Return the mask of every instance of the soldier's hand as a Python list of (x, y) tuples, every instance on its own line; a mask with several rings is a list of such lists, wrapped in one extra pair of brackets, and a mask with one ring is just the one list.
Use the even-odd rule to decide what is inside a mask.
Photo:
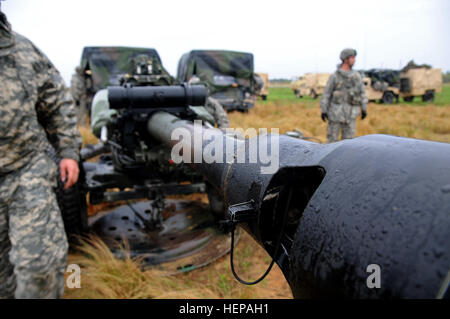
[(362, 120), (366, 118), (367, 114), (367, 112), (366, 111), (362, 111), (361, 118)]
[(321, 117), (324, 123), (325, 122), (328, 120), (328, 116), (327, 113), (323, 113), (322, 112)]
[(60, 167), (61, 179), (64, 183), (65, 181), (64, 188), (65, 189), (67, 189), (74, 185), (77, 182), (79, 174), (79, 169), (78, 164), (75, 160), (67, 158), (65, 158), (60, 161)]

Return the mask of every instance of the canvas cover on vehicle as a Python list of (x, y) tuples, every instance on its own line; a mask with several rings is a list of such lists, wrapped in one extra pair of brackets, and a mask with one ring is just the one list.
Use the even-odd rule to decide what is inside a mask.
[(155, 49), (149, 48), (127, 47), (85, 47), (82, 54), (81, 65), (82, 71), (90, 70), (92, 79), (94, 92), (112, 85), (120, 85), (120, 79), (123, 75), (133, 71), (133, 66), (132, 59), (139, 55), (143, 54), (149, 56), (153, 63), (153, 68), (156, 69), (164, 75), (170, 76), (163, 66), (159, 55)]
[(400, 71), (402, 72), (406, 72), (412, 69), (422, 69), (420, 68), (430, 69), (432, 68), (431, 65), (427, 64), (422, 64), (420, 65), (415, 63), (414, 60), (412, 60), (407, 63), (407, 65)]
[(218, 50), (194, 50), (183, 55), (178, 64), (177, 76), (177, 80), (181, 82), (186, 82), (195, 74), (201, 81), (208, 85), (211, 93), (225, 90), (230, 87), (237, 84), (241, 87), (246, 87), (253, 92), (254, 88), (253, 78), (254, 66), (253, 54), (242, 52)]
[(392, 87), (396, 87), (399, 88), (400, 86), (400, 71), (396, 70), (388, 69), (371, 69), (367, 71), (364, 71), (367, 77), (370, 77), (372, 82), (372, 88), (378, 82), (386, 82), (388, 86)]

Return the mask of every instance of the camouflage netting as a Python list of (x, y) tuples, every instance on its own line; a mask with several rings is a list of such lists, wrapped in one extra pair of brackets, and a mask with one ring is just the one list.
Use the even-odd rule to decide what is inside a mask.
[(152, 60), (155, 73), (170, 76), (163, 66), (159, 55), (156, 50), (149, 48), (121, 47), (85, 47), (82, 54), (81, 67), (83, 71), (90, 70), (91, 72), (94, 92), (112, 85), (120, 85), (120, 78), (125, 74), (133, 72), (134, 65), (132, 59), (139, 55), (146, 55)]
[(414, 60), (410, 60), (407, 65), (400, 71), (405, 72), (406, 72), (411, 69), (423, 68), (430, 69), (431, 69), (431, 65), (425, 64), (419, 65), (414, 62)]
[(236, 83), (242, 87), (247, 87), (253, 90), (254, 80), (253, 81), (254, 68), (253, 55), (249, 53), (230, 51), (206, 50), (194, 50), (183, 55), (179, 62), (177, 73), (177, 80), (181, 82), (186, 82), (194, 75), (198, 76), (209, 88), (212, 93), (222, 91)]

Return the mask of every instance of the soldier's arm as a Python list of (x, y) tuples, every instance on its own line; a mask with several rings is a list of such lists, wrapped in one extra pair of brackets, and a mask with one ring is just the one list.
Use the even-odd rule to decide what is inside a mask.
[(334, 88), (334, 80), (335, 76), (333, 73), (329, 78), (326, 85), (322, 98), (320, 102), (321, 110), (322, 113), (327, 113), (329, 108), (330, 102)]
[(229, 126), (229, 120), (226, 112), (218, 100), (209, 97), (207, 100), (206, 105), (205, 105), (209, 111), (213, 116), (218, 125), (219, 128), (228, 128)]
[(64, 158), (79, 160), (79, 149), (81, 145), (81, 137), (77, 127), (77, 121), (75, 109), (71, 95), (59, 73), (45, 55), (35, 48), (42, 58), (39, 64), (39, 71), (37, 76), (39, 77), (38, 98), (36, 109), (40, 122), (43, 126), (50, 142), (55, 149), (59, 157)]

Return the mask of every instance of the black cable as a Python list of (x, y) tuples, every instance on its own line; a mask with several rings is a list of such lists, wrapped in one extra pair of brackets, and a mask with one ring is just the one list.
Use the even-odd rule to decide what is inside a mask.
[(263, 275), (258, 279), (254, 281), (250, 282), (245, 281), (240, 278), (235, 271), (233, 257), (234, 253), (234, 234), (235, 228), (234, 226), (231, 232), (231, 241), (230, 260), (230, 264), (232, 272), (237, 281), (243, 284), (248, 285), (252, 285), (256, 284), (260, 282), (268, 275), (272, 268), (275, 262), (275, 259), (278, 254), (279, 249), (281, 246), (281, 242), (287, 218), (289, 206), (292, 194), (292, 188), (290, 188), (289, 191), (287, 202), (280, 231), (280, 234), (277, 240), (276, 248), (272, 258), (272, 260), (269, 266)]

